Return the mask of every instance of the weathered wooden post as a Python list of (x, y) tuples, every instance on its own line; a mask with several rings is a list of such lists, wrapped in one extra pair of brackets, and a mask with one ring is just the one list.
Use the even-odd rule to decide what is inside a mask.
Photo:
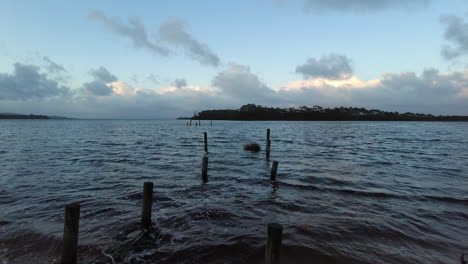
[(190, 127), (192, 124), (192, 119), (190, 119)]
[(208, 152), (208, 145), (207, 132), (204, 132), (204, 148), (205, 152)]
[(272, 167), (270, 178), (270, 180), (274, 181), (276, 180), (278, 165), (279, 162), (278, 161), (274, 161)]
[(202, 169), (202, 179), (205, 184), (208, 180), (208, 173), (207, 175), (208, 167), (208, 158), (206, 155), (204, 158), (203, 156)]
[(268, 223), (268, 233), (266, 249), (265, 254), (265, 264), (279, 264), (280, 262), (280, 256), (281, 244), (283, 227), (279, 224), (274, 223), (270, 223), (269, 225)]
[(201, 126), (201, 120), (199, 120), (199, 126)]
[(143, 225), (147, 226), (151, 226), (152, 203), (153, 197), (153, 183), (151, 182), (144, 182), (143, 200), (142, 207), (142, 212), (141, 221)]
[(212, 126), (212, 121), (211, 119), (210, 125)]
[(72, 203), (74, 204), (69, 204), (65, 206), (64, 224), (63, 241), (63, 249), (61, 263), (64, 264), (76, 264), (77, 257), (78, 237), (79, 229), (80, 207), (79, 203)]
[(195, 122), (195, 125), (198, 126), (198, 124), (199, 123)]
[(270, 154), (270, 147), (271, 143), (270, 138), (270, 129), (267, 129), (267, 138), (266, 142), (267, 140), (266, 145), (266, 157), (269, 158)]

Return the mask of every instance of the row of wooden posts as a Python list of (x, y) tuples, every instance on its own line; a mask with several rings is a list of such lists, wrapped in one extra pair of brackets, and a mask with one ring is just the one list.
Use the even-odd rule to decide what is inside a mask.
[[(195, 120), (195, 126), (201, 126), (201, 120), (198, 120), (198, 123), (197, 120)], [(187, 122), (187, 126), (192, 126), (192, 120), (191, 118), (189, 122)], [(210, 124), (212, 127), (213, 123), (212, 120), (210, 120)]]
[[(79, 222), (80, 216), (80, 205), (77, 203), (73, 203), (65, 206), (63, 241), (63, 249), (61, 263), (64, 264), (76, 264), (77, 259), (78, 245)], [(267, 229), (267, 240), (265, 252), (265, 264), (280, 264), (280, 253), (283, 227), (279, 224), (275, 223), (269, 223)], [(152, 212), (153, 192), (154, 182), (144, 182), (141, 221), (142, 225), (147, 226), (152, 226)], [(204, 155), (202, 165), (202, 179), (205, 184), (208, 180), (208, 157)], [(278, 161), (273, 161), (270, 180), (275, 181), (278, 167)], [(267, 129), (267, 141), (266, 156), (269, 157), (270, 147), (270, 129)], [(208, 152), (208, 146), (207, 133), (204, 131), (204, 148), (205, 152)]]

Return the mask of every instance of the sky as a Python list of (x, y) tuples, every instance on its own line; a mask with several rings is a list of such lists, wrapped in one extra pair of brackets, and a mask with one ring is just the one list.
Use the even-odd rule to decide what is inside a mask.
[(389, 111), (428, 113), (439, 115), (468, 115), (468, 0), (255, 0), (222, 1), (216, 0), (184, 1), (110, 1), (0, 0), (0, 113), (11, 113), (57, 115), (82, 118), (172, 118), (191, 115), (205, 109), (235, 109), (249, 103), (278, 107), (314, 106), (335, 107), (346, 106), (372, 108)]

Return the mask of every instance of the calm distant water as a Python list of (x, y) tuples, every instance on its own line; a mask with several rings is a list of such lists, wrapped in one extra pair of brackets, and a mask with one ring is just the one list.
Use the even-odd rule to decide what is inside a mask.
[[(72, 120), (1, 120), (0, 125), (0, 263), (59, 263), (63, 220), (63, 205), (78, 201), (81, 205), (79, 263), (93, 263), (98, 260), (123, 263), (262, 263), (268, 222), (283, 224), (284, 230), (282, 257), (285, 263), (457, 263), (462, 251), (468, 251), (468, 123), (416, 122), (240, 122), (214, 121), (212, 126), (204, 120), (201, 127), (187, 127), (185, 121)], [(139, 238), (142, 191), (144, 181), (153, 181), (155, 186), (153, 214), (156, 229)], [(265, 152), (253, 153), (243, 151), (243, 143), (259, 142), (264, 150), (266, 128), (271, 128), (272, 151), (270, 160), (265, 160)], [(208, 132), (209, 148), (209, 183), (203, 184), (201, 180), (204, 131)], [(276, 184), (268, 181), (273, 160), (279, 161), (278, 178)]]

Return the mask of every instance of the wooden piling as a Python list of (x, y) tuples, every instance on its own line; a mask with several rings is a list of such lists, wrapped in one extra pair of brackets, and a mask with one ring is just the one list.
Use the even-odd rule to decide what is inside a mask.
[(265, 264), (279, 264), (280, 262), (280, 258), (281, 244), (283, 227), (279, 224), (274, 223), (270, 223), (269, 225), (268, 223), (268, 230), (267, 243), (265, 253)]
[(266, 146), (266, 157), (269, 158), (270, 156), (271, 141), (270, 140), (270, 129), (267, 129), (267, 133)]
[(204, 148), (205, 152), (208, 152), (208, 145), (207, 132), (204, 132)]
[(79, 203), (74, 203), (65, 206), (64, 222), (63, 243), (63, 250), (62, 255), (61, 264), (76, 264), (77, 257), (78, 237), (79, 229), (80, 207)]
[(274, 161), (272, 167), (270, 178), (270, 180), (274, 181), (276, 180), (278, 165), (279, 162), (278, 161)]
[(192, 120), (190, 118), (190, 127), (192, 124)]
[(147, 226), (151, 226), (152, 220), (151, 221), (152, 210), (153, 190), (153, 183), (151, 182), (144, 182), (143, 200), (142, 207), (142, 213), (141, 220), (142, 224)]
[(211, 119), (210, 125), (212, 126), (212, 121)]
[(208, 180), (208, 173), (207, 175), (208, 167), (208, 158), (206, 155), (204, 158), (203, 156), (202, 169), (202, 179), (205, 184)]
[(199, 120), (199, 126), (201, 126), (201, 120)]

